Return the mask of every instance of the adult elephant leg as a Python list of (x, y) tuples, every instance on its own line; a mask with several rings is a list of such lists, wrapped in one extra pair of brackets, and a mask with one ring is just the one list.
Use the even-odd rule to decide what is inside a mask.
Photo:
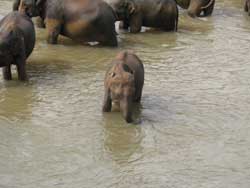
[[(170, 12), (170, 14), (171, 15), (167, 16), (167, 20), (165, 17), (165, 27), (163, 29), (166, 31), (177, 31), (178, 27), (178, 12)], [(177, 10), (172, 10), (175, 11)]]
[(141, 31), (142, 23), (142, 16), (138, 13), (133, 15), (130, 17), (129, 26), (130, 24), (130, 32), (133, 33), (137, 33)]
[(105, 33), (103, 34), (99, 37), (99, 41), (98, 42), (102, 45), (107, 46), (116, 47), (118, 46), (117, 35), (116, 31), (115, 30), (115, 24), (112, 24), (112, 26), (107, 28), (105, 28), (105, 30), (101, 33)]
[(27, 76), (26, 69), (26, 65), (25, 58), (23, 57), (19, 57), (17, 60), (17, 65), (18, 79), (22, 81), (26, 81), (28, 77)]
[(41, 17), (37, 17), (36, 20), (36, 24), (38, 28), (45, 28), (46, 27), (44, 21)]
[(128, 30), (129, 26), (129, 24), (128, 20), (122, 20), (124, 21), (120, 21), (119, 26), (120, 29)]
[(204, 12), (204, 16), (210, 16), (212, 13), (214, 8), (215, 0), (213, 0), (213, 2), (210, 6), (203, 10)]
[(21, 64), (19, 64), (17, 65), (18, 79), (22, 81), (26, 81), (28, 77), (27, 78), (26, 67), (26, 63), (25, 62)]
[(61, 29), (62, 22), (60, 21), (62, 20), (47, 18), (49, 19), (46, 19), (47, 36), (47, 42), (50, 44), (57, 44), (58, 37), (60, 33)]
[(15, 61), (16, 67), (17, 65), (18, 79), (22, 81), (26, 81), (27, 79), (26, 67), (25, 56), (24, 42), (22, 39), (22, 49), (20, 51), (19, 57), (18, 55)]
[(3, 67), (3, 69), (2, 70), (4, 79), (7, 80), (12, 80), (11, 69), (11, 64), (7, 65), (9, 66)]
[(248, 0), (245, 0), (244, 9), (245, 12), (248, 12)]
[(250, 0), (247, 0), (246, 3), (248, 14), (250, 17)]

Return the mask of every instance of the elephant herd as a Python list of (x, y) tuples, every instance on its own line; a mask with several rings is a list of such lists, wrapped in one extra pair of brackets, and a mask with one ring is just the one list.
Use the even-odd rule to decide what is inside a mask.
[[(11, 65), (16, 65), (19, 80), (23, 81), (27, 80), (26, 65), (26, 60), (32, 52), (35, 45), (36, 38), (35, 29), (31, 17), (37, 17), (38, 21), (38, 27), (42, 27), (46, 29), (47, 33), (47, 43), (56, 45), (59, 35), (63, 35), (75, 41), (83, 43), (90, 42), (97, 42), (101, 45), (114, 47), (118, 45), (115, 22), (120, 20), (120, 28), (126, 29), (133, 33), (140, 33), (142, 26), (158, 28), (164, 31), (177, 31), (179, 11), (177, 5), (187, 10), (189, 15), (193, 17), (200, 16), (208, 16), (212, 14), (215, 2), (215, 0), (14, 0), (13, 7), (13, 11), (4, 17), (0, 22), (0, 65), (3, 69), (3, 76), (5, 80), (12, 80)], [(107, 71), (104, 82), (105, 88), (103, 111), (107, 112), (111, 111), (112, 104), (117, 104), (121, 109), (124, 119), (128, 122), (132, 122), (132, 102), (140, 102), (141, 98), (144, 81), (144, 66), (140, 59), (133, 52), (127, 51), (119, 53), (112, 63), (112, 67)], [(250, 0), (246, 0), (245, 10), (248, 11), (250, 7)]]

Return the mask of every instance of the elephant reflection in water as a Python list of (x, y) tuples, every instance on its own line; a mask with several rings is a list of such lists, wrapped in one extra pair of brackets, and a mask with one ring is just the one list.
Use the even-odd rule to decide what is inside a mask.
[(19, 82), (5, 82), (5, 87), (4, 89), (0, 89), (0, 94), (1, 98), (0, 103), (1, 108), (0, 109), (0, 116), (4, 117), (9, 120), (16, 119), (22, 120), (31, 118), (32, 112), (32, 105), (34, 102), (34, 95), (33, 88), (29, 85), (23, 84)]
[[(106, 116), (112, 116), (112, 118), (110, 117), (105, 117), (104, 124), (104, 131), (105, 135), (104, 144), (104, 148), (108, 156), (112, 158), (116, 163), (120, 164), (129, 163), (127, 162), (132, 161), (136, 160), (136, 158), (140, 157), (140, 151), (142, 147), (141, 144), (143, 137), (143, 133), (140, 126), (134, 126), (136, 125), (128, 126), (124, 125), (124, 122), (119, 118), (118, 117), (116, 113), (112, 113), (110, 114), (106, 114)], [(137, 153), (136, 157), (135, 157), (134, 153)]]

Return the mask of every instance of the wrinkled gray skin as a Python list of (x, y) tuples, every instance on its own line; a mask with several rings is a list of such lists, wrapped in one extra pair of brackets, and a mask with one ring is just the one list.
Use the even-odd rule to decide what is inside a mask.
[(178, 5), (184, 9), (188, 9), (188, 14), (192, 17), (201, 17), (210, 16), (212, 13), (214, 8), (215, 2), (215, 0), (176, 0)]
[(112, 102), (120, 106), (120, 109), (126, 122), (130, 123), (134, 120), (132, 118), (133, 102), (139, 103), (141, 100), (142, 92), (144, 81), (144, 67), (140, 59), (134, 54), (130, 52), (125, 51), (120, 53), (119, 53), (115, 59), (112, 63), (112, 67), (108, 70), (106, 74), (104, 83), (105, 87), (105, 93), (103, 107), (103, 112), (110, 112), (112, 107)]
[(29, 17), (16, 11), (12, 12), (3, 18), (0, 22), (0, 67), (3, 67), (3, 75), (5, 80), (11, 80), (12, 78), (11, 69), (11, 65), (17, 65), (18, 78), (23, 81), (27, 80), (26, 67), (26, 60), (29, 56), (33, 50), (35, 43), (35, 31), (33, 23)]
[(124, 29), (128, 29), (130, 26), (130, 32), (135, 33), (140, 32), (142, 26), (157, 28), (167, 31), (177, 31), (178, 23), (178, 8), (175, 0), (109, 0), (108, 2), (114, 10), (117, 16), (117, 21), (122, 21), (124, 24)]
[(249, 17), (250, 15), (250, 0), (245, 0), (245, 3), (244, 8), (245, 12), (248, 12)]
[(20, 0), (22, 1), (16, 0), (13, 6), (15, 8), (19, 1), (20, 4), (18, 8), (20, 12), (24, 12), (28, 15), (32, 17), (40, 16), (46, 22), (47, 38), (48, 43), (53, 44), (57, 43), (59, 34), (63, 35), (81, 43), (92, 42), (96, 41), (100, 44), (106, 46), (111, 46), (116, 47), (118, 44), (115, 29), (115, 15), (111, 7), (107, 3), (102, 0)]

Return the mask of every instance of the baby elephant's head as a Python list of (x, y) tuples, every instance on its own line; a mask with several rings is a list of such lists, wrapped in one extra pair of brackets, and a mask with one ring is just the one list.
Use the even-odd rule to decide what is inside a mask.
[(111, 97), (114, 102), (117, 102), (121, 100), (125, 97), (133, 97), (135, 91), (134, 78), (133, 71), (125, 64), (120, 63), (118, 64), (117, 64), (112, 68), (108, 74), (109, 80), (110, 89), (111, 93)]

